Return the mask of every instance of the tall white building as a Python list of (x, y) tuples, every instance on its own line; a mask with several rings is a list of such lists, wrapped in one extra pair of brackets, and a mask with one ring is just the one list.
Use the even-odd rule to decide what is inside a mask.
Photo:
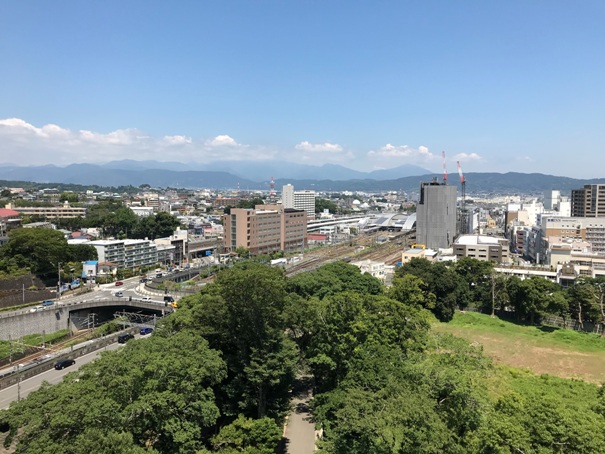
[(550, 190), (544, 192), (544, 199), (543, 206), (544, 204), (544, 209), (549, 210), (555, 210), (561, 198), (561, 194), (559, 190)]
[(282, 206), (286, 209), (292, 209), (303, 210), (307, 213), (307, 217), (315, 217), (315, 199), (316, 195), (315, 191), (310, 190), (294, 191), (294, 186), (290, 184), (282, 186)]
[(315, 191), (309, 190), (305, 190), (301, 191), (294, 191), (294, 208), (297, 209), (306, 211), (308, 217), (314, 218), (315, 214), (315, 198), (316, 196)]
[(288, 209), (288, 208), (292, 209), (295, 208), (294, 205), (294, 189), (293, 185), (289, 184), (283, 186), (282, 191), (282, 204), (284, 208)]

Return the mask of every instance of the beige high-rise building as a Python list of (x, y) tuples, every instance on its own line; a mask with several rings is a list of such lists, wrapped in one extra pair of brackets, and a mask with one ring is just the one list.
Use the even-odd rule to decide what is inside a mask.
[(291, 252), (301, 250), (306, 246), (307, 218), (305, 211), (288, 208), (278, 205), (259, 205), (252, 209), (245, 209), (241, 208), (231, 209), (230, 214), (223, 215), (224, 235), (224, 245), (226, 250), (233, 251), (239, 247), (243, 247), (249, 249), (252, 255), (264, 254), (277, 251)]

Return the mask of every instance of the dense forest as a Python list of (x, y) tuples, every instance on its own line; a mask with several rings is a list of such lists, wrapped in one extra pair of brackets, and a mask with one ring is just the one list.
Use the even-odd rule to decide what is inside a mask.
[[(180, 301), (178, 311), (161, 321), (151, 337), (131, 342), (118, 351), (103, 352), (98, 360), (68, 375), (60, 385), (47, 385), (0, 413), (0, 427), (5, 437), (4, 445), (18, 453), (245, 453), (252, 454), (273, 453), (282, 436), (281, 426), (290, 408), (291, 388), (302, 374), (313, 376), (315, 424), (323, 429), (320, 453), (605, 453), (605, 395), (599, 387), (577, 380), (565, 380), (497, 366), (476, 347), (463, 340), (431, 331), (436, 320), (449, 321), (458, 306), (475, 304), (489, 312), (504, 307), (524, 322), (535, 321), (546, 311), (571, 310), (568, 292), (528, 280), (519, 283), (499, 282), (489, 265), (466, 259), (450, 266), (417, 260), (399, 269), (391, 287), (386, 289), (381, 282), (351, 265), (339, 261), (288, 279), (281, 270), (248, 260), (222, 272), (199, 293)], [(579, 285), (593, 305), (593, 316), (598, 318), (599, 306), (596, 282)]]

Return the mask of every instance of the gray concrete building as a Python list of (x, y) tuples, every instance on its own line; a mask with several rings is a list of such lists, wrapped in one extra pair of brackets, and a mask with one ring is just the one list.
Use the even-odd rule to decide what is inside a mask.
[(417, 238), (417, 242), (425, 245), (430, 248), (447, 248), (451, 246), (456, 235), (457, 207), (456, 203), (457, 197), (457, 187), (441, 184), (436, 180), (433, 181), (420, 183), (420, 197), (417, 207), (416, 232)]

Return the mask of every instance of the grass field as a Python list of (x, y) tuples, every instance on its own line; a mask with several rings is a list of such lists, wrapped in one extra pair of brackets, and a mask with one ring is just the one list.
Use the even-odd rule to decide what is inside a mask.
[(605, 383), (605, 339), (597, 335), (556, 328), (518, 325), (482, 314), (469, 312), (467, 313), (457, 313), (450, 323), (436, 323), (432, 326), (436, 331), (448, 333), (464, 338), (473, 343), (481, 345), (485, 354), (493, 358), (496, 363), (530, 370), (537, 374), (549, 374), (564, 378), (575, 378), (594, 383)]

